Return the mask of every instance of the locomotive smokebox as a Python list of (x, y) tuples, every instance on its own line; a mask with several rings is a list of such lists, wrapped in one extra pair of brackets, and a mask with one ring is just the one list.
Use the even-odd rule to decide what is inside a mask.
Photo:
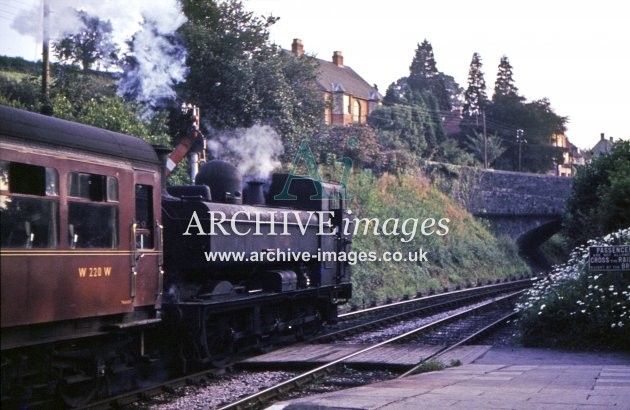
[(204, 164), (195, 178), (195, 184), (200, 185), (207, 185), (210, 189), (213, 201), (230, 204), (242, 204), (242, 178), (237, 168), (227, 162), (219, 160), (213, 160)]
[(255, 180), (248, 181), (244, 191), (244, 200), (246, 204), (251, 205), (264, 205), (265, 201), (263, 189), (264, 181)]

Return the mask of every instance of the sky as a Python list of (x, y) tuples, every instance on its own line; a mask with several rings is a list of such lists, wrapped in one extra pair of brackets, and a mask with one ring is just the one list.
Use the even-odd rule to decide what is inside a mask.
[[(426, 39), (432, 44), (438, 69), (452, 76), (462, 87), (466, 88), (469, 65), (473, 52), (481, 54), (488, 92), (491, 97), (500, 57), (505, 55), (509, 58), (519, 92), (529, 101), (547, 97), (556, 113), (569, 118), (567, 136), (579, 148), (590, 148), (600, 139), (600, 132), (615, 139), (630, 139), (630, 130), (626, 119), (630, 110), (630, 46), (630, 26), (627, 22), (628, 8), (623, 1), (613, 0), (590, 1), (544, 0), (515, 1), (483, 0), (420, 1), (406, 0), (373, 1), (367, 0), (243, 0), (246, 9), (257, 15), (272, 15), (281, 18), (270, 30), (271, 41), (289, 50), (294, 37), (302, 39), (306, 53), (330, 60), (334, 51), (342, 51), (345, 65), (350, 66), (368, 82), (377, 85), (383, 95), (391, 82), (407, 75), (417, 44)], [(35, 61), (41, 59), (41, 49), (34, 37), (20, 34), (12, 28), (15, 19), (23, 10), (38, 6), (41, 0), (0, 0), (0, 55), (19, 56)], [(119, 7), (119, 0), (85, 0), (79, 4), (99, 3), (102, 18), (126, 18), (126, 22), (115, 27), (120, 38), (133, 32), (133, 17), (139, 4), (150, 5), (168, 0), (138, 0), (124, 3), (127, 7)]]

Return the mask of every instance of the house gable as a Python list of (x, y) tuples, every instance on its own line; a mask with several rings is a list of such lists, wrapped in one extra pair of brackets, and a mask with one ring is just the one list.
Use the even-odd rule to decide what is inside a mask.
[[(324, 114), (324, 120), (327, 125), (343, 125), (357, 123), (366, 123), (368, 115), (381, 104), (382, 97), (376, 88), (366, 81), (350, 67), (344, 64), (343, 55), (339, 50), (333, 53), (332, 61), (328, 61), (317, 58), (318, 68), (317, 82), (328, 104)], [(302, 56), (304, 52), (304, 47), (301, 39), (293, 39), (292, 53), (297, 56)]]

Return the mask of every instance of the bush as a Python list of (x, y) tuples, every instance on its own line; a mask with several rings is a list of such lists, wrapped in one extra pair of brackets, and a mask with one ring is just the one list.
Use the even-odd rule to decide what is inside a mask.
[(630, 228), (625, 228), (600, 239), (588, 241), (587, 245), (575, 248), (566, 264), (557, 266), (548, 276), (541, 279), (525, 294), (517, 309), (520, 313), (520, 323), (522, 330), (523, 343), (532, 346), (538, 346), (578, 348), (613, 348), (630, 349), (630, 277), (629, 273), (599, 273), (591, 272), (588, 265), (589, 255), (588, 246), (601, 246), (623, 244), (630, 244)]
[(567, 213), (564, 221), (565, 229), (565, 235), (569, 240), (571, 246), (576, 246), (584, 243), (587, 239), (604, 235), (609, 232), (630, 226), (630, 161), (630, 141), (619, 141), (614, 144), (611, 153), (600, 155), (589, 164), (578, 169), (577, 175), (573, 178), (572, 192), (567, 204)]

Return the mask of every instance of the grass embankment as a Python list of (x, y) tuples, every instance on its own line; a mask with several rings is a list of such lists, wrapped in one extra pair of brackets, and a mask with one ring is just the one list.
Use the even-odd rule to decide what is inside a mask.
[[(354, 295), (351, 303), (360, 306), (376, 301), (440, 289), (446, 286), (473, 284), (529, 273), (529, 267), (519, 258), (516, 245), (508, 238), (497, 239), (465, 210), (431, 184), (426, 178), (415, 175), (394, 176), (387, 173), (377, 178), (368, 171), (361, 171), (354, 176), (349, 190), (354, 197), (349, 205), (358, 218), (378, 218), (381, 224), (389, 218), (399, 219), (399, 232), (404, 221), (409, 218), (417, 218), (419, 222), (415, 236), (412, 240), (405, 242), (411, 235), (374, 235), (372, 230), (368, 235), (358, 234), (353, 239), (353, 251), (376, 252), (379, 256), (386, 252), (401, 252), (403, 256), (420, 249), (426, 252), (427, 261), (418, 262), (404, 261), (399, 262), (391, 261), (360, 262), (353, 267), (353, 277)], [(420, 228), (423, 221), (432, 217), (436, 222), (447, 217), (449, 232), (445, 235), (423, 235)], [(407, 232), (411, 229), (408, 223)]]

